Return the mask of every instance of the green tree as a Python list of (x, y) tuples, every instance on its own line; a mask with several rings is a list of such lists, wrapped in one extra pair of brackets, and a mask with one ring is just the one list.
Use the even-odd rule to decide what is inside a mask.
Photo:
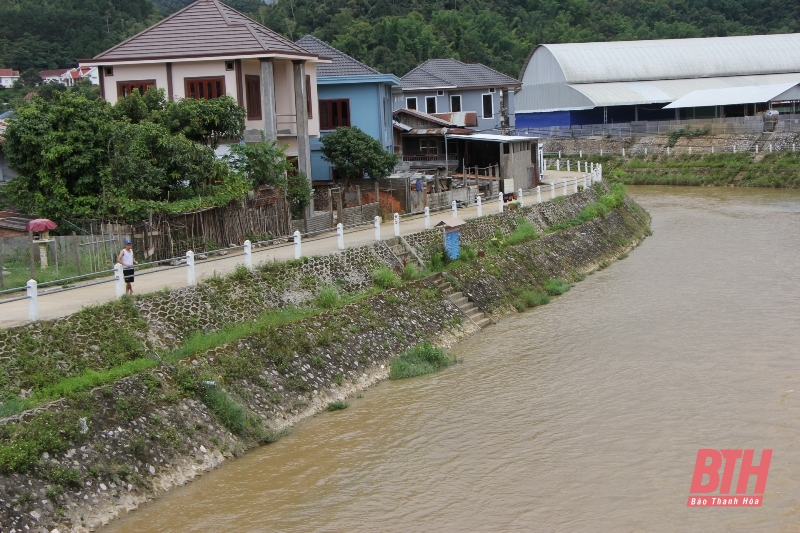
[(374, 179), (378, 180), (386, 177), (398, 162), (397, 155), (386, 151), (378, 141), (356, 127), (340, 127), (333, 133), (322, 137), (322, 151), (324, 160), (331, 163), (338, 175), (344, 176), (346, 180), (353, 178), (359, 179), (366, 175)]
[(270, 185), (283, 188), (287, 187), (287, 174), (295, 170), (293, 166), (287, 159), (285, 152), (288, 146), (278, 147), (276, 142), (266, 140), (262, 132), (262, 142), (257, 144), (234, 144), (230, 146), (230, 154), (227, 159), (232, 169), (245, 175), (254, 189), (261, 185)]
[(174, 133), (180, 133), (192, 140), (216, 149), (222, 139), (238, 139), (244, 129), (246, 111), (232, 98), (227, 96), (208, 100), (204, 99), (185, 98), (175, 102), (168, 102), (164, 105), (164, 109), (154, 116), (154, 120), (163, 124)]

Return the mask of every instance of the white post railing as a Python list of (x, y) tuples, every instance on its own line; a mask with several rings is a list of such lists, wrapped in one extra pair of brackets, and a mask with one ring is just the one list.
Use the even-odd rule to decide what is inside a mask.
[(551, 196), (550, 200), (554, 199), (555, 197), (555, 185), (553, 181), (551, 184)]
[(454, 199), (451, 203), (451, 207), (452, 215), (453, 218), (457, 218), (458, 216), (458, 210), (457, 203)]
[(400, 218), (398, 213), (394, 213), (393, 216), (393, 221), (394, 233), (395, 237), (399, 237), (400, 235)]
[(374, 218), (375, 238), (376, 242), (381, 240), (381, 228), (380, 230), (381, 223), (381, 219), (378, 215)]
[(28, 317), (31, 322), (39, 321), (38, 304), (38, 283), (32, 279), (26, 283), (26, 292), (28, 300)]
[(518, 190), (518, 200), (520, 204), (520, 208), (524, 206), (523, 195), (523, 190), (524, 189), (520, 188)]
[(556, 171), (560, 171), (560, 159), (557, 159), (556, 164)]
[(482, 217), (482, 200), (480, 196), (478, 196), (477, 198), (476, 196), (477, 210), (477, 217)]
[(567, 163), (567, 172), (570, 172), (571, 170), (571, 162), (568, 158)]
[(187, 284), (191, 286), (196, 284), (195, 267), (194, 252), (190, 250), (186, 252), (187, 279)]
[(343, 224), (338, 222), (337, 227), (337, 243), (338, 249), (343, 250), (344, 248), (344, 239)]
[(302, 255), (302, 240), (300, 231), (295, 231), (293, 235), (295, 259), (299, 259)]
[(244, 259), (245, 267), (251, 270), (253, 269), (252, 256), (252, 244), (249, 239), (244, 241), (243, 245), (244, 255)]
[(430, 219), (430, 211), (429, 207), (425, 207), (424, 210), (424, 227), (427, 231), (431, 228)]
[(504, 207), (504, 196), (502, 192), (498, 192), (498, 201), (499, 199), (498, 206), (498, 212), (502, 214)]
[(541, 186), (539, 185), (537, 185), (536, 190), (537, 199), (537, 203), (541, 203)]
[(125, 287), (123, 269), (123, 265), (117, 262), (114, 266), (115, 276), (115, 286), (117, 299), (121, 297), (125, 294)]

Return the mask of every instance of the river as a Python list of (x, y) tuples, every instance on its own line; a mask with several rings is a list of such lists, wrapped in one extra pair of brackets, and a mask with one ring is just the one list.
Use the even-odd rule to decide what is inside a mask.
[[(800, 195), (797, 191), (663, 187), (629, 187), (630, 194), (653, 215), (653, 235), (626, 258), (590, 276), (550, 304), (504, 320), (452, 348), (462, 362), (434, 376), (380, 384), (351, 401), (348, 410), (320, 415), (297, 426), (289, 437), (245, 455), (107, 526), (102, 532), (333, 531), (743, 531), (795, 531), (800, 521)], [(686, 508), (698, 448), (733, 449), (773, 449), (763, 506), (754, 508)]]

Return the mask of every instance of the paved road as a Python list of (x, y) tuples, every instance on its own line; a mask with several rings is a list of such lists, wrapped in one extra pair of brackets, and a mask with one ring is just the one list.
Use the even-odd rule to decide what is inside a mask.
[[(68, 315), (86, 306), (108, 302), (116, 298), (114, 279), (110, 277), (91, 285), (77, 285), (67, 290), (56, 287), (42, 289), (38, 296), (39, 318), (45, 320)], [(134, 289), (138, 295), (168, 288), (179, 288), (187, 285), (186, 266), (174, 267), (161, 267), (143, 270), (136, 273)], [(197, 282), (218, 273), (229, 272), (244, 261), (243, 252), (231, 253), (223, 257), (196, 262), (195, 269)], [(28, 300), (24, 299), (5, 303), (0, 299), (0, 329), (28, 323)], [(335, 231), (304, 239), (302, 243), (302, 255), (307, 257), (337, 252), (337, 237)], [(294, 246), (291, 242), (286, 244), (253, 249), (253, 263), (294, 259)], [(580, 172), (547, 171), (544, 182), (555, 184), (555, 196), (563, 196), (565, 191), (564, 183), (569, 179), (573, 181), (566, 187), (569, 194), (574, 193), (574, 178), (584, 175)], [(364, 227), (347, 230), (344, 237), (346, 247), (363, 245), (375, 241), (375, 226), (369, 225)], [(424, 216), (401, 218), (401, 235), (424, 231)], [(495, 198), (484, 203), (482, 209), (483, 215), (498, 213), (498, 203)], [(381, 239), (394, 238), (393, 224), (391, 220), (381, 225)], [(449, 210), (431, 213), (431, 226), (452, 216)], [(477, 216), (477, 205), (459, 210), (459, 218), (473, 218)], [(550, 187), (546, 185), (542, 187), (542, 201), (551, 200)], [(523, 203), (536, 202), (536, 193), (532, 191), (523, 197)], [(25, 293), (13, 293), (8, 297), (19, 297)]]

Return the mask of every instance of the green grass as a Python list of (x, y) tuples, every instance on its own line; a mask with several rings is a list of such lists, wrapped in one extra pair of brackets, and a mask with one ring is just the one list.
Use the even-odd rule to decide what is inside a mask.
[(375, 270), (372, 275), (373, 282), (375, 286), (381, 289), (387, 289), (399, 286), (402, 282), (400, 276), (388, 267), (382, 266)]
[(571, 285), (565, 281), (558, 279), (553, 279), (546, 281), (543, 287), (546, 293), (552, 296), (554, 296), (563, 294), (571, 289)]
[(454, 362), (454, 358), (446, 353), (443, 349), (437, 348), (427, 342), (418, 345), (402, 354), (392, 362), (389, 377), (393, 380), (402, 379), (435, 373), (440, 370), (449, 366)]
[(339, 303), (342, 297), (336, 287), (330, 286), (323, 286), (319, 291), (315, 300), (316, 306), (322, 309), (331, 309), (336, 307)]
[(547, 295), (535, 290), (529, 290), (521, 293), (513, 300), (512, 305), (520, 312), (524, 311), (529, 308), (535, 307), (549, 303), (550, 299)]
[(274, 442), (279, 436), (270, 429), (265, 427), (260, 417), (250, 412), (222, 388), (215, 386), (206, 386), (205, 391), (202, 395), (202, 400), (222, 424), (233, 433), (243, 438), (261, 443)]
[(344, 401), (338, 400), (337, 401), (329, 402), (327, 405), (327, 410), (330, 411), (334, 411), (341, 410), (345, 409), (349, 407), (349, 404)]
[(532, 224), (525, 220), (521, 220), (516, 228), (505, 240), (505, 244), (508, 246), (514, 246), (533, 240), (538, 239), (539, 235)]

